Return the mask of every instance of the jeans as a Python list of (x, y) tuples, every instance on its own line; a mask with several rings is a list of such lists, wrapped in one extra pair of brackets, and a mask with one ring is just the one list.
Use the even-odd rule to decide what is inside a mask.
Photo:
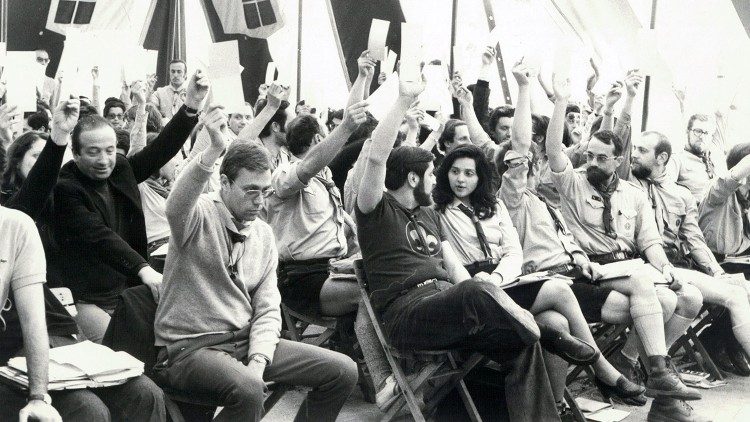
[[(50, 392), (53, 406), (59, 413), (65, 422), (74, 421), (88, 422), (95, 421), (146, 421), (153, 422), (166, 421), (166, 414), (164, 404), (164, 396), (162, 390), (148, 378), (143, 375), (132, 379), (124, 384), (117, 386), (102, 388)], [(18, 413), (26, 404), (26, 394), (0, 383), (0, 421), (9, 421), (18, 420)]]
[(454, 285), (443, 282), (438, 282), (416, 289), (394, 301), (386, 310), (383, 316), (388, 337), (394, 347), (404, 350), (425, 350), (458, 349), (479, 352), (499, 363), (507, 362), (513, 367), (505, 379), (506, 395), (510, 417), (514, 421), (542, 421), (559, 420), (539, 344), (527, 346), (515, 332), (507, 321), (502, 320), (503, 311), (488, 289), (497, 288), (489, 283), (468, 280)]
[[(266, 389), (264, 381), (272, 381), (293, 385), (312, 387), (297, 414), (295, 421), (334, 421), (358, 380), (357, 366), (350, 358), (342, 354), (311, 345), (280, 339), (271, 364), (266, 367), (262, 380), (256, 379), (250, 375), (246, 365), (227, 352), (210, 347), (201, 348), (165, 366), (157, 365), (154, 376), (160, 385), (191, 397), (201, 403), (225, 407), (214, 421), (260, 421), (263, 415), (264, 393)], [(167, 351), (162, 348), (157, 361), (163, 362)]]

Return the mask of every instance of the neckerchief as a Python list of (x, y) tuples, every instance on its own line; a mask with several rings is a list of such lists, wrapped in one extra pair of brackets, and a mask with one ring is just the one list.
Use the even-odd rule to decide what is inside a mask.
[(709, 178), (709, 179), (713, 179), (715, 175), (715, 166), (710, 156), (709, 151), (706, 151), (701, 154), (694, 152), (689, 146), (685, 149), (697, 157), (700, 157), (705, 167), (706, 172)]
[(165, 199), (167, 198), (171, 188), (167, 185), (163, 184), (159, 180), (149, 177), (145, 182), (148, 186), (158, 194)]
[(613, 225), (614, 221), (612, 214), (611, 203), (611, 196), (615, 191), (619, 184), (619, 177), (615, 172), (612, 179), (608, 185), (592, 185), (597, 192), (602, 196), (602, 201), (604, 206), (603, 211), (603, 222), (605, 233), (612, 238), (617, 238), (617, 234), (614, 229)]
[(458, 207), (465, 215), (469, 217), (473, 224), (474, 224), (480, 246), (485, 256), (485, 258), (490, 259), (492, 256), (489, 244), (479, 219), (473, 211), (463, 203), (459, 203)]

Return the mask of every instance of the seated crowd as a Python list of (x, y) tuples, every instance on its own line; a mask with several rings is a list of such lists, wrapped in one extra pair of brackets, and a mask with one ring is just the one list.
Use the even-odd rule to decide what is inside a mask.
[[(521, 59), (511, 70), (519, 89), (515, 107), (489, 108), (489, 69), (495, 65), (495, 50), (486, 48), (478, 81), (467, 87), (456, 72), (446, 86), (454, 98), (454, 109), (433, 113), (440, 126), (430, 131), (418, 100), (425, 83), (399, 81), (398, 98), (379, 122), (367, 110), (375, 63), (364, 51), (345, 107), (320, 116), (303, 101), (290, 108), (288, 86), (262, 85), (258, 102), (231, 110), (211, 101), (210, 80), (200, 69), (190, 74), (183, 60), (169, 65), (169, 85), (155, 89), (153, 78), (124, 85), (122, 97), (106, 99), (100, 115), (95, 68), (93, 98), (58, 98), (52, 80), (39, 95), (39, 111), (23, 118), (13, 105), (4, 103), (5, 86), (0, 83), (0, 157), (4, 157), (0, 198), (0, 305), (0, 366), (16, 355), (28, 359), (29, 390), (23, 392), (0, 383), (0, 420), (168, 420), (165, 390), (221, 407), (214, 420), (261, 420), (268, 382), (310, 387), (294, 420), (334, 421), (360, 379), (354, 356), (284, 338), (281, 306), (307, 315), (329, 317), (353, 316), (353, 332), (376, 390), (375, 403), (383, 410), (401, 393), (355, 282), (335, 277), (333, 266), (361, 258), (372, 302), (390, 345), (406, 352), (453, 349), (476, 352), (508, 368), (504, 388), (507, 415), (514, 421), (560, 420), (569, 412), (564, 395), (569, 365), (590, 365), (601, 395), (641, 407), (653, 398), (648, 418), (654, 421), (704, 421), (686, 402), (702, 397), (683, 383), (667, 352), (699, 316), (705, 304), (725, 309), (700, 336), (720, 369), (750, 376), (750, 294), (732, 273), (750, 274), (746, 264), (720, 264), (724, 257), (750, 254), (750, 143), (740, 143), (725, 152), (721, 116), (690, 115), (683, 150), (657, 130), (631, 134), (631, 111), (644, 77), (631, 70), (601, 98), (590, 93), (599, 76), (594, 62), (587, 104), (572, 103), (569, 79), (554, 74), (550, 85)], [(154, 359), (143, 375), (113, 387), (48, 392), (48, 349), (87, 340), (111, 346), (123, 303), (131, 303), (136, 288), (145, 292), (133, 308), (148, 325)], [(600, 352), (588, 324), (603, 322), (630, 326), (624, 348), (606, 357)], [(626, 277), (603, 279), (605, 265), (641, 257)], [(531, 100), (532, 87), (544, 89), (553, 105), (552, 116), (538, 115)], [(73, 318), (49, 288), (68, 287), (76, 302)], [(516, 283), (520, 276), (545, 271), (540, 282)], [(614, 106), (623, 101), (616, 119)]]

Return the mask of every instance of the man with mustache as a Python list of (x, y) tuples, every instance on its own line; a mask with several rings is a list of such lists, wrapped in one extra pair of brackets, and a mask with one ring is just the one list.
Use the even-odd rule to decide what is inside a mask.
[[(664, 328), (665, 338), (648, 339), (642, 338), (650, 374), (646, 396), (689, 400), (699, 399), (700, 395), (683, 384), (670, 364), (667, 347), (683, 333), (699, 311), (702, 304), (702, 296), (695, 287), (680, 282), (662, 247), (662, 241), (648, 199), (640, 189), (632, 183), (620, 180), (616, 170), (623, 159), (623, 143), (615, 134), (609, 131), (598, 131), (592, 137), (585, 152), (587, 167), (576, 170), (563, 150), (562, 135), (547, 136), (546, 150), (554, 184), (560, 193), (563, 217), (578, 243), (591, 261), (603, 264), (624, 260), (642, 255), (649, 263), (633, 269), (633, 275), (664, 286), (656, 289), (661, 295), (672, 296), (676, 293), (677, 301), (674, 315), (668, 319)], [(563, 132), (565, 106), (570, 95), (569, 81), (553, 77), (556, 101), (549, 134)], [(609, 287), (627, 288), (631, 281), (627, 278), (609, 282)], [(652, 305), (651, 313), (662, 313), (661, 307)]]

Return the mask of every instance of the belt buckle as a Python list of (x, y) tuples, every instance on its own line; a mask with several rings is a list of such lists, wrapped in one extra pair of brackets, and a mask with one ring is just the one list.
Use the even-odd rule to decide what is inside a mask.
[(426, 280), (417, 284), (416, 287), (416, 288), (420, 288), (425, 286), (436, 281), (437, 280), (433, 278), (433, 279)]

